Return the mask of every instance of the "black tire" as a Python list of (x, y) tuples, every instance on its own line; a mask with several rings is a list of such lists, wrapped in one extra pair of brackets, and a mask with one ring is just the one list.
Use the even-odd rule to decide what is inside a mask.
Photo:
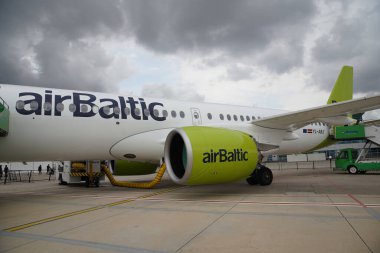
[(100, 182), (99, 177), (98, 177), (96, 178), (94, 183), (96, 187), (99, 187), (99, 180)]
[(259, 184), (258, 176), (259, 175), (255, 174), (251, 176), (246, 179), (247, 183), (251, 185), (255, 185)]
[(90, 181), (89, 177), (86, 177), (85, 179), (85, 183), (86, 187), (89, 187), (90, 185)]
[(347, 169), (350, 174), (357, 174), (358, 173), (358, 169), (354, 166), (349, 166), (351, 167), (347, 167), (349, 168)]
[(262, 166), (262, 167), (259, 172), (259, 179), (260, 185), (264, 186), (269, 185), (272, 183), (273, 179), (273, 174), (271, 170), (269, 168)]

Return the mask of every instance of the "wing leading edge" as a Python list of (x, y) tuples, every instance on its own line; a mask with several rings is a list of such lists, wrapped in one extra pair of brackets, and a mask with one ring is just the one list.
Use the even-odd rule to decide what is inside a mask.
[(335, 103), (298, 111), (278, 115), (258, 120), (252, 121), (254, 125), (266, 128), (293, 131), (312, 122), (323, 122), (329, 124), (342, 125), (356, 122), (347, 116), (349, 115), (374, 110), (380, 108), (380, 95), (377, 96), (365, 97), (357, 99)]

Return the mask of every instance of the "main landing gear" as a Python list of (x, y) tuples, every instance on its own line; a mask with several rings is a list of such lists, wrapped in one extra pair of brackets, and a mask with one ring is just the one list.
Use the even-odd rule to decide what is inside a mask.
[(255, 185), (259, 184), (263, 186), (269, 185), (272, 183), (273, 179), (273, 175), (271, 170), (265, 166), (260, 164), (257, 164), (257, 166), (253, 173), (245, 180), (251, 185)]

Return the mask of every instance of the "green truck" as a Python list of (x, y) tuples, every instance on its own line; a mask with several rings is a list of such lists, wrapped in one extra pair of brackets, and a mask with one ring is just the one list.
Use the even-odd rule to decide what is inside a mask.
[(380, 171), (380, 161), (370, 160), (363, 160), (361, 155), (359, 154), (357, 150), (350, 148), (346, 149), (341, 150), (335, 161), (335, 166), (337, 170), (346, 170), (351, 174), (364, 173), (368, 171)]

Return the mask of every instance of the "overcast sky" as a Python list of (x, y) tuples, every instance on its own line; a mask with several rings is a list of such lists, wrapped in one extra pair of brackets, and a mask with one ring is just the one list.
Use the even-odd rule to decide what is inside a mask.
[(354, 66), (354, 88), (356, 97), (380, 92), (380, 39), (379, 35), (380, 13), (380, 1), (319, 1), (289, 0), (285, 1), (219, 0), (138, 0), (130, 1), (114, 0), (0, 0), (0, 83), (50, 87), (129, 94), (146, 96), (288, 109), (292, 110), (324, 104), (343, 64)]

